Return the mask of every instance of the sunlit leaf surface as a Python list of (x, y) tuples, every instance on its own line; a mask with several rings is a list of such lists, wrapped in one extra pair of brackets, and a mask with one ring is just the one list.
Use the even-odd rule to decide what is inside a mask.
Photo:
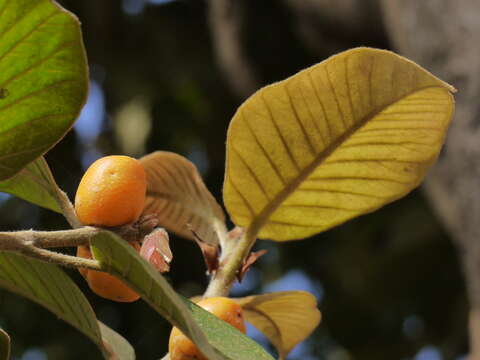
[(334, 56), (283, 81), (261, 89), (246, 101), (237, 111), (228, 129), (226, 178), (224, 188), (225, 205), (236, 225), (248, 227), (251, 234), (276, 240), (287, 240), (303, 238), (325, 230), (361, 214), (367, 213), (403, 196), (419, 185), (428, 169), (438, 155), (453, 113), (454, 103), (451, 93), (454, 89), (407, 59), (387, 51), (365, 48), (358, 48)]
[(79, 21), (51, 0), (0, 0), (0, 179), (5, 179), (12, 176), (27, 164), (44, 153), (60, 140), (70, 128), (85, 102), (88, 82), (86, 60), (81, 35)]
[[(112, 352), (117, 355), (117, 349), (112, 341), (114, 330), (106, 330), (104, 324), (101, 332), (95, 315), (88, 301), (72, 280), (61, 270), (57, 266), (8, 252), (0, 252), (0, 287), (4, 288), (27, 298), (43, 306), (60, 318), (73, 326), (86, 335), (99, 346), (106, 359), (111, 359)], [(130, 357), (117, 357), (119, 359), (134, 360)], [(103, 340), (102, 335), (106, 332), (108, 336)], [(120, 335), (116, 334), (115, 338), (119, 341)], [(103, 341), (110, 345), (106, 348)], [(118, 351), (124, 351), (122, 346)]]
[(194, 239), (191, 229), (195, 231), (202, 240), (210, 244), (217, 244), (219, 240), (219, 232), (225, 236), (224, 214), (222, 209), (206, 187), (195, 165), (185, 158), (175, 153), (161, 151), (157, 151), (140, 159), (146, 170), (147, 176), (147, 197), (144, 214), (157, 214), (160, 225), (188, 239)]
[(13, 177), (0, 182), (0, 191), (14, 195), (32, 203), (60, 213), (62, 212), (55, 199), (56, 185), (48, 165), (43, 157), (41, 157), (29, 164)]
[(295, 345), (306, 339), (318, 325), (321, 318), (321, 314), (317, 307), (317, 302), (314, 296), (308, 292), (298, 291), (285, 291), (234, 299), (241, 305), (243, 309), (245, 319), (266, 335), (266, 336), (276, 348), (280, 356), (284, 359)]
[(253, 359), (260, 360), (269, 360), (273, 359), (262, 347), (230, 325), (186, 299), (179, 296), (158, 271), (139, 256), (127, 242), (110, 233), (102, 232), (94, 237), (91, 242), (91, 248), (95, 258), (100, 261), (103, 267), (118, 276), (129, 284), (147, 302), (161, 315), (190, 338), (207, 358), (211, 360), (249, 360)]

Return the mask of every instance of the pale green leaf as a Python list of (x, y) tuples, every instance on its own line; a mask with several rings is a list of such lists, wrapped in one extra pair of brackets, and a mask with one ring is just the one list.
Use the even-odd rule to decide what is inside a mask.
[[(112, 330), (106, 330), (104, 324), (101, 332), (95, 315), (88, 301), (72, 280), (61, 270), (57, 266), (9, 252), (0, 252), (0, 287), (30, 299), (46, 308), (63, 320), (75, 327), (99, 346), (106, 359), (110, 359), (112, 350), (118, 358), (116, 343), (113, 339)], [(119, 357), (119, 359), (131, 360), (133, 357)], [(102, 340), (102, 333), (107, 333), (108, 337)], [(104, 341), (111, 346), (105, 348)], [(123, 346), (117, 350), (122, 351), (125, 347)]]
[(111, 353), (115, 355), (112, 360), (135, 360), (135, 352), (132, 346), (121, 336), (103, 323), (98, 320), (98, 323), (104, 345)]
[(389, 51), (366, 48), (357, 48), (334, 56), (283, 81), (261, 89), (241, 105), (230, 124), (227, 141), (227, 161), (224, 198), (227, 209), (236, 225), (248, 228), (249, 236), (279, 240), (289, 240), (303, 238), (323, 231), (357, 216), (374, 210), (403, 196), (419, 185), (428, 169), (437, 158), (453, 113), (454, 103), (452, 93), (454, 89), (414, 63)]
[(263, 333), (271, 342), (276, 348), (281, 358), (285, 359), (294, 346), (306, 339), (319, 324), (321, 317), (320, 311), (318, 310), (316, 298), (312, 294), (302, 291), (284, 291), (233, 299), (242, 306), (245, 319)]
[(188, 239), (194, 239), (192, 231), (193, 229), (203, 241), (213, 245), (218, 244), (219, 238), (226, 237), (225, 217), (222, 209), (205, 185), (195, 165), (184, 157), (174, 153), (163, 151), (157, 151), (140, 159), (145, 168), (147, 175), (147, 196), (144, 214), (156, 214), (161, 226)]
[(10, 355), (11, 345), (10, 337), (6, 331), (0, 328), (0, 360), (8, 360), (10, 359)]
[(60, 140), (71, 127), (86, 99), (88, 82), (86, 59), (78, 20), (51, 0), (0, 0), (0, 88), (2, 96), (0, 96), (0, 179), (9, 178), (26, 165), (47, 151)]
[(91, 240), (91, 248), (95, 258), (99, 261), (104, 269), (124, 280), (148, 303), (161, 315), (185, 334), (195, 343), (203, 354), (210, 360), (223, 360), (227, 359), (234, 360), (272, 360), (271, 356), (260, 346), (233, 327), (188, 300), (177, 295), (160, 273), (152, 266), (142, 258), (138, 254), (127, 242), (108, 232), (101, 232)]
[(32, 203), (60, 213), (62, 212), (56, 200), (56, 194), (59, 190), (54, 180), (48, 165), (43, 157), (41, 157), (30, 163), (14, 176), (6, 180), (0, 182), (0, 191), (8, 193), (16, 196)]

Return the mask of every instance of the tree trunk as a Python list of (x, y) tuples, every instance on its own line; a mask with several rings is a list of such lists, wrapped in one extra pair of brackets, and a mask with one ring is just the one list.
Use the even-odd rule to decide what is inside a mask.
[(471, 309), (470, 316), (470, 360), (480, 360), (480, 169), (480, 47), (480, 23), (477, 18), (480, 13), (480, 2), (473, 0), (381, 0), (386, 26), (393, 44), (399, 52), (417, 62), (458, 89), (456, 96), (456, 114), (447, 137), (446, 145), (437, 164), (427, 179), (426, 192), (434, 209), (442, 220), (458, 248), (463, 264)]

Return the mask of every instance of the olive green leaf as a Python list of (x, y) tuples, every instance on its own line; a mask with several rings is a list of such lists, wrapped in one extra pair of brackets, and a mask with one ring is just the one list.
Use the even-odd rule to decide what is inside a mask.
[(419, 185), (428, 169), (437, 158), (453, 113), (454, 103), (452, 93), (454, 89), (414, 63), (389, 51), (366, 48), (357, 48), (334, 56), (285, 80), (261, 89), (240, 106), (228, 129), (226, 177), (224, 187), (224, 198), (227, 209), (236, 225), (248, 228), (248, 236), (280, 240), (290, 240), (302, 238), (318, 233), (359, 215), (370, 212), (403, 196)]
[(195, 165), (184, 157), (174, 153), (163, 151), (157, 151), (140, 159), (146, 170), (147, 176), (147, 197), (144, 214), (156, 214), (161, 226), (183, 237), (194, 240), (194, 236), (191, 230), (195, 231), (204, 242), (214, 245), (218, 244), (220, 238), (226, 238), (225, 217), (222, 209), (205, 185)]
[(0, 179), (6, 179), (12, 176), (27, 164), (42, 155), (58, 142), (71, 127), (86, 99), (88, 83), (86, 59), (78, 20), (51, 0), (24, 0), (20, 1), (0, 0), (0, 88), (1, 92), (0, 101)]
[(10, 353), (11, 345), (10, 337), (6, 331), (0, 328), (0, 360), (9, 360), (10, 358)]
[(276, 348), (281, 359), (285, 359), (294, 346), (306, 339), (319, 324), (321, 317), (320, 311), (318, 310), (316, 299), (312, 294), (302, 291), (285, 291), (234, 299), (242, 307), (245, 319), (263, 333), (271, 342)]
[(233, 327), (188, 300), (177, 295), (168, 283), (158, 271), (137, 254), (133, 248), (125, 241), (110, 232), (100, 232), (91, 241), (91, 248), (95, 258), (99, 261), (104, 269), (125, 281), (137, 292), (141, 295), (144, 300), (161, 315), (185, 334), (195, 343), (203, 354), (210, 360), (268, 360), (273, 359), (264, 349)]
[[(95, 315), (89, 303), (73, 281), (61, 270), (57, 266), (9, 252), (0, 252), (0, 287), (25, 297), (43, 306), (62, 319), (76, 328), (98, 345), (107, 360), (112, 358), (112, 352), (120, 359), (131, 360), (135, 357), (120, 357), (120, 352), (127, 348), (123, 345), (117, 352), (116, 341), (111, 340), (121, 335), (113, 336), (113, 330), (106, 330), (103, 324), (100, 329)], [(104, 341), (109, 345), (106, 347)], [(106, 338), (101, 337), (106, 334)]]
[(0, 191), (8, 193), (16, 196), (32, 203), (60, 213), (62, 212), (56, 200), (57, 192), (60, 191), (43, 156), (30, 163), (14, 176), (6, 180), (0, 182)]

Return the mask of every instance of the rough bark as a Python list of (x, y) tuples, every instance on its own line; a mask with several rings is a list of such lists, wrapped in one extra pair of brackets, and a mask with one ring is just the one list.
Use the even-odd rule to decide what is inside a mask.
[(458, 89), (456, 96), (456, 114), (448, 135), (443, 153), (427, 180), (426, 192), (434, 208), (459, 248), (463, 264), (471, 309), (470, 326), (471, 359), (480, 360), (480, 176), (480, 85), (480, 23), (477, 18), (480, 11), (480, 2), (473, 0), (383, 0), (383, 7), (385, 22), (394, 45), (399, 52), (417, 62)]

